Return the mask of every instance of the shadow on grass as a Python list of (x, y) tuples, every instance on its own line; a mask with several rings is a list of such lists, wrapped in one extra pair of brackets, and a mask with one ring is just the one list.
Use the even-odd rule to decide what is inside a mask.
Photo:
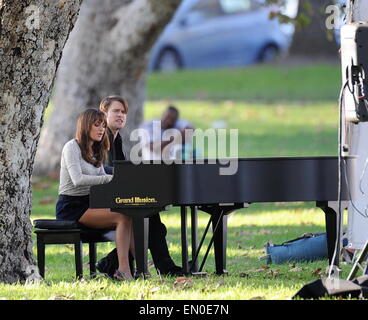
[[(287, 211), (293, 211), (309, 209), (315, 210), (318, 212), (324, 213), (320, 208), (316, 207), (316, 202), (312, 202), (285, 202), (263, 203), (251, 203), (248, 208), (239, 209), (233, 212), (233, 213), (245, 215), (255, 215), (267, 212), (270, 213), (281, 214), (279, 213), (291, 214)], [(167, 217), (176, 216), (180, 219), (180, 207), (172, 207), (169, 211), (164, 211), (160, 213), (161, 217)], [(198, 209), (198, 214), (202, 217), (209, 217), (209, 214), (205, 213)], [(190, 214), (190, 210), (188, 208), (188, 214)]]
[[(247, 208), (239, 209), (233, 212), (235, 213), (247, 215), (255, 215), (267, 212), (274, 212), (275, 214), (285, 212), (287, 215), (287, 211), (291, 211), (307, 209), (315, 209), (323, 214), (322, 210), (316, 207), (315, 202), (276, 202), (274, 203), (253, 203)], [(55, 219), (55, 204), (50, 204), (48, 205), (40, 206), (32, 212), (31, 220), (38, 219), (46, 218), (51, 219)], [(174, 216), (180, 219), (180, 207), (173, 207), (169, 210), (160, 213), (161, 217), (170, 217)], [(201, 216), (205, 217), (209, 217), (209, 215), (199, 210), (198, 212)], [(188, 209), (188, 213), (190, 212)]]
[[(323, 232), (322, 228), (314, 225), (306, 226), (298, 226), (282, 225), (278, 226), (266, 225), (267, 226), (257, 227), (253, 226), (249, 227), (230, 227), (228, 231), (227, 260), (227, 268), (229, 275), (241, 278), (245, 277), (250, 278), (264, 277), (268, 278), (273, 276), (271, 271), (275, 268), (282, 270), (286, 279), (292, 279), (295, 275), (298, 279), (302, 274), (303, 269), (298, 272), (293, 273), (288, 271), (290, 269), (289, 263), (276, 266), (272, 265), (267, 268), (262, 269), (266, 263), (265, 261), (260, 261), (259, 258), (264, 255), (264, 247), (267, 242), (271, 241), (276, 244), (280, 244), (285, 241), (298, 237), (304, 233), (308, 232), (312, 233), (319, 232)], [(74, 249), (72, 245), (48, 245), (46, 248), (46, 278), (55, 281), (75, 281)], [(172, 257), (177, 264), (181, 266), (181, 255), (180, 228), (171, 227), (168, 231), (167, 239)], [(326, 260), (309, 263), (298, 263), (305, 270), (309, 270), (307, 280), (311, 277), (314, 270), (319, 268), (323, 269), (328, 266), (327, 257)], [(205, 265), (203, 270), (211, 274), (215, 272), (213, 246), (209, 252)], [(97, 249), (98, 255), (98, 259), (103, 257), (114, 247), (114, 243), (107, 244), (98, 244)], [(84, 244), (84, 275), (89, 278), (88, 250), (88, 246)], [(200, 266), (212, 235), (210, 231), (204, 243), (198, 260)], [(150, 267), (152, 275), (156, 274), (152, 264), (152, 260), (149, 256)], [(281, 279), (283, 275), (277, 270), (277, 277)], [(199, 236), (203, 235), (203, 228), (199, 228)]]

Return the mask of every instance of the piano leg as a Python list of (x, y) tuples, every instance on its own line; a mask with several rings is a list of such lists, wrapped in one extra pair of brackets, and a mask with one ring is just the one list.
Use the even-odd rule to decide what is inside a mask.
[(195, 206), (191, 206), (191, 235), (192, 255), (192, 264), (189, 269), (193, 272), (198, 272), (198, 262), (196, 258), (195, 260), (195, 254), (198, 248), (198, 232), (197, 207)]
[(188, 274), (189, 272), (188, 259), (188, 248), (187, 227), (187, 207), (185, 206), (181, 206), (181, 235), (182, 255), (182, 269), (184, 274)]
[[(341, 241), (342, 235), (343, 214), (343, 210), (347, 209), (349, 201), (341, 201), (341, 216), (339, 213), (339, 203), (336, 201), (317, 201), (316, 205), (324, 211), (325, 215), (326, 227), (327, 241), (328, 257), (330, 266), (331, 265), (339, 266), (340, 258)], [(336, 253), (334, 257), (334, 255), (336, 248)], [(337, 238), (339, 241), (336, 242)], [(337, 248), (335, 247), (337, 243)]]
[(213, 230), (217, 229), (213, 236), (214, 246), (215, 261), (216, 269), (216, 274), (220, 275), (228, 273), (226, 269), (226, 259), (227, 237), (227, 216), (220, 210), (215, 214), (214, 214), (212, 222)]
[[(212, 222), (213, 230), (213, 235), (210, 242), (207, 250), (199, 270), (202, 271), (205, 262), (210, 248), (213, 243), (214, 245), (214, 249), (216, 270), (216, 274), (222, 275), (228, 273), (226, 269), (226, 259), (227, 237), (227, 215), (236, 210), (242, 208), (250, 206), (248, 203), (234, 203), (236, 204), (227, 205), (201, 206), (200, 205), (199, 209), (210, 214), (211, 218), (209, 223)], [(203, 238), (199, 246), (201, 248)], [(207, 227), (205, 233), (207, 233)]]
[(245, 208), (250, 205), (247, 203), (234, 203), (236, 204), (226, 205), (224, 204), (208, 206), (199, 206), (198, 209), (205, 212), (209, 213), (211, 217), (201, 241), (197, 253), (198, 254), (208, 230), (208, 229), (212, 221), (213, 234), (209, 244), (201, 265), (198, 270), (201, 272), (206, 261), (209, 251), (211, 248), (212, 244), (214, 244), (215, 257), (216, 270), (216, 274), (227, 274), (226, 265), (226, 257), (227, 235), (227, 215), (236, 210), (241, 208)]
[(135, 245), (136, 271), (136, 276), (146, 278), (147, 275), (149, 275), (148, 268), (147, 260), (148, 248), (148, 236), (149, 218), (133, 217), (133, 228)]

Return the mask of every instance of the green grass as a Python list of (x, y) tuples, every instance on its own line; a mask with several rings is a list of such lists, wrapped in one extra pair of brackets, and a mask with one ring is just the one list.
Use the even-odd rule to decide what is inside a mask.
[(274, 103), (276, 101), (337, 101), (339, 89), (341, 85), (341, 75), (340, 66), (334, 64), (328, 65), (316, 64), (312, 66), (277, 66), (261, 65), (244, 68), (224, 69), (218, 69), (205, 71), (189, 70), (176, 73), (152, 73), (148, 76), (147, 87), (147, 95), (149, 100), (166, 99), (199, 100), (224, 100), (229, 99), (243, 101)]
[[(228, 129), (239, 129), (239, 157), (333, 155), (337, 154), (337, 99), (340, 80), (338, 67), (329, 66), (294, 68), (265, 67), (243, 69), (191, 72), (186, 72), (170, 75), (151, 74), (148, 79), (148, 100), (145, 107), (145, 119), (159, 117), (168, 103), (174, 103), (179, 107), (182, 117), (193, 122), (197, 128), (208, 129), (218, 120), (226, 121)], [(68, 245), (46, 246), (46, 281), (40, 284), (12, 285), (0, 284), (0, 299), (103, 299), (214, 300), (236, 300), (259, 299), (278, 300), (289, 299), (305, 284), (321, 277), (328, 264), (327, 260), (310, 263), (267, 265), (258, 258), (264, 255), (264, 245), (269, 241), (278, 244), (297, 237), (306, 232), (323, 232), (325, 227), (323, 212), (312, 203), (275, 203), (271, 204), (253, 204), (248, 208), (232, 213), (229, 218), (227, 265), (228, 276), (214, 276), (214, 258), (211, 250), (204, 269), (209, 274), (204, 278), (191, 277), (181, 285), (176, 283), (176, 278), (160, 278), (150, 263), (151, 279), (139, 280), (129, 283), (116, 283), (102, 277), (92, 280), (87, 277), (81, 281), (76, 281), (73, 260), (73, 249)], [(57, 182), (49, 179), (35, 180), (33, 184), (33, 200), (32, 219), (53, 218), (57, 192)], [(162, 218), (168, 229), (167, 239), (170, 251), (176, 263), (181, 265), (180, 228), (180, 218), (178, 207), (162, 214)], [(98, 244), (98, 258), (103, 257), (114, 247), (112, 243)], [(199, 234), (203, 232), (209, 216), (204, 213), (199, 213)], [(346, 278), (351, 266), (342, 264), (342, 277)], [(85, 247), (84, 274), (88, 275), (87, 247)]]
[[(73, 250), (71, 245), (49, 245), (46, 249), (46, 280), (43, 284), (15, 285), (0, 285), (0, 298), (13, 299), (122, 299), (188, 300), (228, 300), (267, 299), (276, 300), (289, 299), (305, 284), (323, 276), (328, 264), (325, 260), (308, 263), (289, 263), (278, 265), (268, 265), (259, 259), (264, 253), (264, 245), (269, 241), (278, 244), (307, 232), (324, 232), (324, 214), (310, 203), (277, 203), (275, 204), (255, 204), (231, 214), (228, 221), (229, 225), (227, 263), (228, 276), (214, 276), (214, 259), (212, 250), (203, 269), (209, 274), (205, 277), (191, 277), (182, 285), (175, 284), (176, 278), (159, 277), (150, 262), (151, 279), (140, 280), (130, 283), (116, 283), (102, 277), (92, 280), (88, 278), (88, 264), (87, 247), (84, 248), (84, 273), (87, 277), (81, 281), (76, 281), (73, 260)], [(168, 245), (173, 258), (177, 264), (181, 264), (180, 229), (180, 216), (177, 207), (161, 215), (168, 229)], [(37, 203), (45, 194), (36, 186), (32, 219), (53, 217), (42, 212), (53, 212), (53, 204), (41, 204)], [(113, 248), (113, 244), (98, 244), (98, 257), (101, 258)], [(199, 213), (199, 233), (202, 234), (209, 217), (203, 213)], [(343, 277), (347, 277), (347, 272), (350, 266), (343, 265)], [(48, 181), (53, 186), (49, 189), (55, 189), (56, 183)], [(203, 246), (206, 250), (208, 238)], [(203, 259), (204, 249), (201, 255)]]
[[(213, 102), (209, 101), (171, 100), (179, 108), (182, 118), (191, 121), (195, 127), (205, 130), (212, 127), (218, 121), (225, 121), (227, 129), (238, 129), (239, 139), (238, 144), (240, 157), (294, 156), (337, 155), (337, 106), (332, 102), (303, 102), (269, 104), (237, 102), (230, 100)], [(158, 101), (147, 101), (145, 111), (145, 118), (149, 119), (160, 116), (165, 109), (168, 102), (164, 100)]]

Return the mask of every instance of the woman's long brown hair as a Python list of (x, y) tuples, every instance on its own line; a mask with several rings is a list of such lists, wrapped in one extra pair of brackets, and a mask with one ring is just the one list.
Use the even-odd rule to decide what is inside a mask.
[(106, 117), (104, 113), (98, 110), (94, 109), (88, 109), (79, 116), (77, 124), (77, 128), (75, 137), (81, 149), (82, 156), (84, 160), (90, 163), (96, 167), (100, 167), (104, 162), (106, 158), (106, 154), (110, 146), (108, 137), (106, 131), (105, 131), (101, 141), (97, 142), (95, 141), (92, 146), (92, 150), (91, 151), (90, 143), (91, 139), (89, 134), (93, 125), (95, 124), (99, 125), (103, 122), (107, 127), (107, 122)]

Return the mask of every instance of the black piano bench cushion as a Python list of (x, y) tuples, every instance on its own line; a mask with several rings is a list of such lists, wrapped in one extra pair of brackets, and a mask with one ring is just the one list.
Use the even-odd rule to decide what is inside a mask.
[(76, 221), (63, 220), (51, 219), (38, 219), (33, 221), (34, 228), (43, 229), (57, 230), (72, 229), (78, 229), (80, 228), (80, 224)]

